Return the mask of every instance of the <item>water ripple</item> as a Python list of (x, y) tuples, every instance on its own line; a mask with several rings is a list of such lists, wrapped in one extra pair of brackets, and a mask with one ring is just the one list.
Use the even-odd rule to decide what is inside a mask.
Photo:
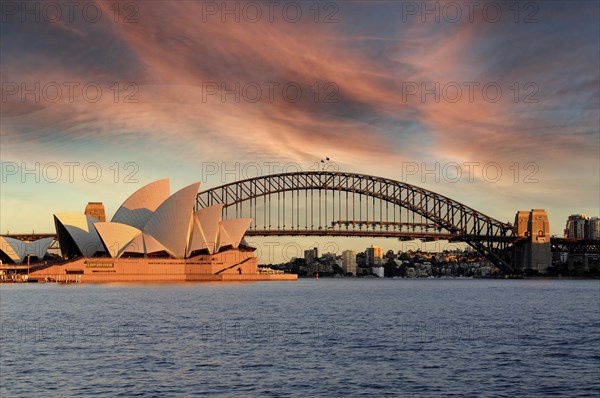
[(52, 285), (4, 285), (0, 287), (1, 342), (0, 349), (0, 396), (46, 397), (133, 396), (159, 397), (201, 395), (215, 396), (320, 397), (371, 396), (490, 396), (501, 397), (598, 396), (600, 392), (600, 307), (600, 285), (598, 281), (388, 280), (321, 279), (282, 283), (155, 285), (83, 285), (67, 287)]

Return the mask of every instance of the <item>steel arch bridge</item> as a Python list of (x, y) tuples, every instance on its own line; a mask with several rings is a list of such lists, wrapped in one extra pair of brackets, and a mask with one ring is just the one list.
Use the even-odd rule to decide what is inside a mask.
[(313, 171), (276, 174), (251, 178), (223, 185), (200, 192), (197, 196), (196, 210), (216, 204), (224, 204), (223, 218), (251, 217), (254, 221), (247, 232), (247, 236), (281, 236), (285, 235), (306, 236), (344, 236), (397, 238), (404, 240), (416, 239), (431, 240), (443, 239), (467, 243), (505, 272), (513, 271), (510, 260), (512, 244), (517, 240), (512, 225), (497, 220), (450, 198), (422, 188), (390, 179), (361, 174), (325, 171)]

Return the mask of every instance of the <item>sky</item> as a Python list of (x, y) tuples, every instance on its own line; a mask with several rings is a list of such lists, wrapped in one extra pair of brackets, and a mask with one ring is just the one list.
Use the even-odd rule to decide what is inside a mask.
[(200, 180), (201, 190), (264, 173), (318, 169), (321, 158), (330, 157), (328, 168), (390, 178), (423, 187), (452, 198), (500, 220), (513, 222), (516, 211), (542, 207), (548, 211), (552, 233), (561, 236), (568, 214), (600, 215), (600, 3), (595, 1), (463, 2), (357, 1), (204, 2), (194, 1), (93, 2), (70, 6), (69, 2), (11, 1), (1, 3), (0, 70), (2, 85), (0, 119), (0, 155), (2, 164), (0, 233), (53, 231), (52, 212), (82, 211), (88, 201), (103, 201), (110, 217), (131, 192), (152, 181), (169, 176), (173, 191)]

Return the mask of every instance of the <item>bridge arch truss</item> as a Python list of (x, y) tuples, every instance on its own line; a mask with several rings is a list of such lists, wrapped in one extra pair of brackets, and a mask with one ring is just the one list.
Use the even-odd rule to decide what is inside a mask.
[(404, 239), (445, 239), (467, 243), (482, 254), (505, 272), (511, 271), (510, 261), (511, 245), (515, 239), (512, 225), (497, 220), (459, 202), (429, 190), (391, 179), (352, 173), (325, 171), (312, 171), (275, 174), (251, 178), (219, 186), (199, 193), (196, 202), (197, 209), (217, 204), (224, 204), (223, 218), (250, 217), (254, 220), (248, 232), (252, 236), (297, 235), (386, 237)]

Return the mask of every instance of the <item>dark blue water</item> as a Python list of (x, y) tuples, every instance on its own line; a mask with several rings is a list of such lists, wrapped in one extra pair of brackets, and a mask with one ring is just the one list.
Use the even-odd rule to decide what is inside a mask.
[(4, 285), (0, 287), (1, 322), (0, 397), (73, 396), (188, 396), (200, 394), (215, 396), (462, 396), (598, 396), (600, 392), (600, 281), (535, 280), (427, 280), (327, 279), (294, 282), (149, 285)]

